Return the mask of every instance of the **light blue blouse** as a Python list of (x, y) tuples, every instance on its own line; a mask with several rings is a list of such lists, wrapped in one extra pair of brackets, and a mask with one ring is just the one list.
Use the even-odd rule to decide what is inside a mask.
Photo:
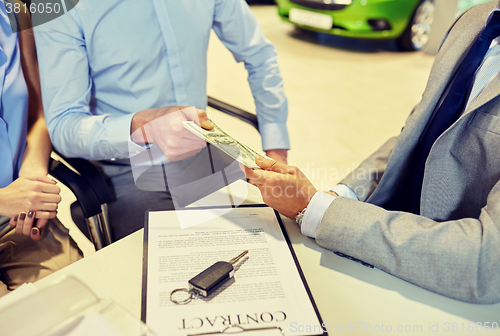
[(20, 47), (17, 33), (13, 33), (6, 11), (4, 2), (0, 0), (0, 96), (0, 188), (6, 187), (16, 179), (21, 165), (23, 153), (26, 145), (28, 110), (28, 92), (21, 65), (21, 58)]

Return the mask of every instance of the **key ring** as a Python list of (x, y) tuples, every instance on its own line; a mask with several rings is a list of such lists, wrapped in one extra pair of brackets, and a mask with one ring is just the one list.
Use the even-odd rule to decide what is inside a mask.
[[(189, 289), (183, 287), (174, 289), (170, 293), (170, 301), (175, 304), (182, 305), (187, 304), (192, 301), (195, 297), (197, 298), (202, 297), (207, 298), (212, 294), (216, 292), (215, 290), (230, 279), (234, 279), (233, 277), (236, 270), (233, 265), (249, 252), (246, 249), (245, 251), (229, 261), (230, 262), (220, 261), (215, 263), (188, 281)], [(184, 293), (188, 294), (187, 298), (180, 300), (173, 297), (178, 293), (182, 293), (180, 297), (185, 296)]]
[[(192, 290), (185, 288), (175, 288), (170, 294), (170, 300), (175, 304), (182, 305), (187, 304), (193, 300), (195, 294)], [(180, 301), (172, 297), (177, 293), (179, 293), (180, 292), (184, 292), (189, 294), (189, 296), (185, 299)]]

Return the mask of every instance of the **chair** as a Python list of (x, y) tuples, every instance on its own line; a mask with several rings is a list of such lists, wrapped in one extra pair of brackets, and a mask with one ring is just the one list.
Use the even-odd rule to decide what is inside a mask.
[[(70, 189), (75, 195), (79, 206), (85, 219), (86, 227), (79, 225), (79, 220), (74, 217), (74, 221), (80, 229), (93, 243), (96, 251), (112, 243), (113, 239), (108, 213), (107, 203), (112, 202), (112, 196), (102, 175), (95, 165), (85, 159), (65, 158), (57, 153), (51, 159), (49, 169), (49, 173)], [(223, 102), (212, 97), (208, 97), (208, 106), (241, 120), (251, 125), (258, 130), (258, 121), (256, 115)]]
[(222, 112), (237, 118), (251, 125), (259, 131), (258, 122), (256, 115), (221, 101), (216, 99), (209, 96), (208, 99), (208, 106), (209, 106)]
[(97, 251), (113, 242), (107, 210), (107, 203), (111, 201), (111, 196), (104, 180), (102, 176), (95, 166), (89, 161), (81, 159), (64, 159), (59, 153), (58, 158), (51, 157), (49, 168), (49, 173), (70, 189), (76, 197), (86, 223), (86, 229), (79, 225), (79, 221), (74, 219), (75, 223), (80, 229), (92, 242)]

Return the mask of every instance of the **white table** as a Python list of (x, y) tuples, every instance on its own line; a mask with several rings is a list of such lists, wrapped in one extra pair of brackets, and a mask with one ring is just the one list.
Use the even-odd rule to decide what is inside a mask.
[[(330, 251), (319, 247), (314, 241), (302, 235), (292, 220), (284, 219), (284, 223), (310, 288), (326, 327), (331, 329), (330, 336), (341, 331), (356, 332), (360, 335), (379, 335), (389, 331), (406, 335), (473, 335), (484, 334), (473, 331), (468, 332), (469, 323), (481, 322), (500, 323), (500, 305), (473, 305), (447, 298), (427, 291), (376, 269), (372, 269), (337, 256)], [(94, 290), (98, 296), (111, 298), (128, 309), (131, 313), (140, 318), (141, 305), (143, 229), (37, 282), (36, 286), (42, 287), (62, 276), (70, 274), (79, 278)], [(496, 332), (484, 332), (485, 335), (500, 335), (500, 329)], [(255, 190), (250, 190), (249, 199), (255, 199)], [(212, 203), (201, 201), (195, 205), (206, 205)]]

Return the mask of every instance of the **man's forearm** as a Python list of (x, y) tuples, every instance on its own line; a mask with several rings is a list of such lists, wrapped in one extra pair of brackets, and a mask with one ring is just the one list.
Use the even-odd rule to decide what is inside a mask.
[(345, 254), (368, 263), (382, 270), (426, 289), (460, 300), (476, 303), (500, 303), (500, 292), (498, 288), (499, 275), (496, 264), (481, 261), (498, 259), (500, 249), (493, 243), (499, 239), (497, 203), (490, 202), (483, 210), (479, 219), (468, 218), (444, 222), (437, 222), (425, 217), (408, 213), (389, 211), (371, 204), (340, 197), (333, 201), (323, 217), (315, 241), (322, 247)]

